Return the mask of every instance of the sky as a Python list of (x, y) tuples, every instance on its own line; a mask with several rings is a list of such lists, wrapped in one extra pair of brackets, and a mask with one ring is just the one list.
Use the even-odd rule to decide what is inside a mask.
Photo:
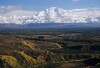
[(23, 9), (28, 10), (40, 10), (45, 9), (51, 7), (57, 7), (67, 9), (73, 9), (86, 8), (100, 8), (100, 0), (0, 0), (0, 6), (17, 6)]

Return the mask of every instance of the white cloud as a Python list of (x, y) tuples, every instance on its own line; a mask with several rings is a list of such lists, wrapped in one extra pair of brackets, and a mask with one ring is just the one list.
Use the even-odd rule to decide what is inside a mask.
[(81, 1), (79, 0), (71, 0), (75, 2)]
[(17, 6), (0, 6), (0, 13), (6, 13), (12, 11), (21, 9)]

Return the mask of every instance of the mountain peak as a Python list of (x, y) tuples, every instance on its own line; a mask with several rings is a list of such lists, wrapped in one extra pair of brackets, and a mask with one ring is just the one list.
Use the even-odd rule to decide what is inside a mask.
[(86, 23), (90, 22), (99, 23), (100, 21), (100, 9), (78, 9), (66, 10), (62, 8), (52, 7), (46, 9), (45, 10), (39, 11), (32, 11), (20, 10), (22, 9), (14, 10), (13, 12), (13, 10), (9, 12), (5, 13), (2, 14), (1, 12), (0, 15), (1, 13), (0, 18), (0, 23), (12, 23), (17, 24), (21, 24), (25, 23), (23, 24), (34, 23), (32, 22), (37, 23), (37, 22), (40, 23), (46, 23), (50, 22), (61, 23)]

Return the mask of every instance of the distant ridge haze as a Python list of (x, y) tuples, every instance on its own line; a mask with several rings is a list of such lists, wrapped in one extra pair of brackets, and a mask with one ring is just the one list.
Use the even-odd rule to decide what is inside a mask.
[(44, 29), (48, 28), (52, 28), (50, 29), (55, 28), (80, 28), (93, 27), (91, 28), (96, 27), (100, 27), (100, 23), (37, 23), (23, 24), (14, 24), (10, 23), (8, 24), (0, 24), (0, 28), (7, 28), (5, 29), (12, 28), (19, 28), (17, 29), (22, 28), (36, 28), (40, 29), (41, 28), (46, 28)]

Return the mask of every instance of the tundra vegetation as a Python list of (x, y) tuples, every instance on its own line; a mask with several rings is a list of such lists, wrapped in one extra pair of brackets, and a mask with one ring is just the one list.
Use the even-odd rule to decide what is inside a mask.
[(9, 31), (0, 31), (0, 68), (85, 68), (87, 67), (100, 68), (100, 28), (94, 28), (94, 30), (90, 29), (84, 29), (78, 30), (80, 29), (72, 30), (68, 30), (64, 29), (60, 30), (47, 30), (45, 29), (40, 31), (38, 30), (28, 30), (24, 31), (20, 30), (20, 31), (15, 30)]

